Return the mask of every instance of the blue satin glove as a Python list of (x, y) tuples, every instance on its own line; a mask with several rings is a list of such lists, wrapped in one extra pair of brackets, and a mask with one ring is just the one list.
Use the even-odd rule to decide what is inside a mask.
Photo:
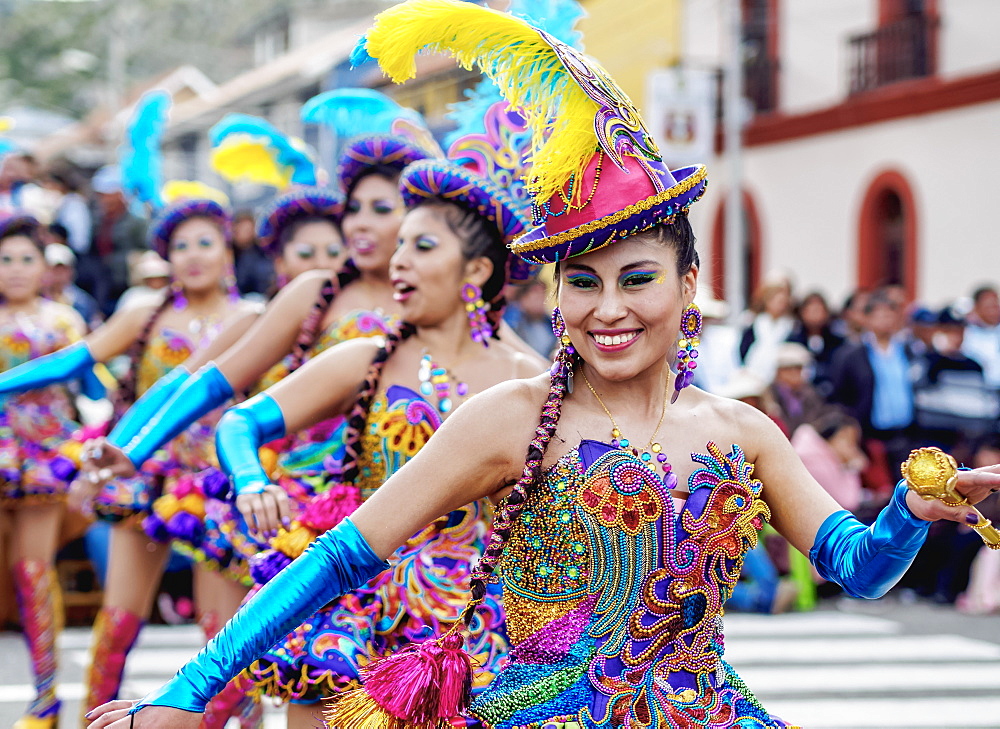
[(0, 374), (0, 395), (24, 392), (83, 377), (85, 373), (92, 369), (96, 362), (84, 341), (79, 341), (71, 345), (48, 355), (33, 359)]
[(88, 398), (92, 400), (98, 400), (107, 397), (107, 390), (104, 384), (97, 375), (95, 371), (92, 369), (85, 370), (81, 376), (81, 393)]
[(124, 446), (123, 451), (138, 469), (155, 451), (174, 438), (202, 416), (222, 405), (234, 395), (232, 387), (214, 363), (208, 363), (182, 383), (170, 397), (158, 407), (155, 413), (134, 437)]
[(178, 366), (159, 379), (126, 411), (107, 437), (108, 442), (123, 449), (157, 413), (161, 408), (191, 375), (183, 366)]
[(363, 585), (389, 566), (387, 562), (380, 560), (349, 518), (345, 518), (338, 526), (320, 536), (297, 559), (263, 587), (192, 660), (185, 664), (167, 684), (140, 700), (129, 713), (134, 713), (146, 706), (166, 706), (198, 713), (203, 712), (208, 703), (233, 678), (305, 620), (330, 601)]
[(260, 462), (258, 450), (264, 444), (285, 435), (285, 425), (283, 415), (280, 408), (273, 398), (265, 393), (260, 393), (238, 406), (227, 411), (220, 420), (216, 429), (216, 451), (221, 469), (230, 476), (235, 496), (252, 493), (261, 493), (270, 481)]
[(916, 518), (906, 504), (907, 485), (902, 480), (895, 488), (891, 501), (879, 514), (874, 523), (867, 527), (845, 510), (832, 513), (821, 526), (808, 556), (823, 579), (837, 583), (851, 596), (872, 599), (881, 597), (900, 579), (913, 561), (924, 541), (931, 522)]

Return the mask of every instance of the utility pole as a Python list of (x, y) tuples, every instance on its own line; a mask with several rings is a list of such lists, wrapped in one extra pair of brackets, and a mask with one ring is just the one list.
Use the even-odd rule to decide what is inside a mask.
[(730, 323), (735, 324), (746, 306), (744, 286), (745, 277), (744, 226), (742, 203), (742, 144), (743, 82), (742, 13), (741, 0), (722, 0), (725, 4), (724, 16), (727, 53), (724, 74), (723, 122), (728, 186), (725, 202), (724, 252), (725, 268), (724, 290), (730, 313)]

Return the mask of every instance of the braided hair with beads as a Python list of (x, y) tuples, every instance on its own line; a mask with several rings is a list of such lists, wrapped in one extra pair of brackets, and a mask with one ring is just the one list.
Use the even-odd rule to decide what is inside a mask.
[(156, 323), (164, 312), (173, 305), (176, 295), (174, 289), (170, 288), (162, 303), (158, 306), (149, 317), (139, 335), (131, 344), (126, 351), (125, 355), (128, 363), (125, 373), (119, 380), (119, 386), (114, 398), (114, 406), (113, 415), (107, 426), (109, 433), (114, 427), (124, 414), (134, 403), (138, 395), (137, 389), (140, 366), (151, 335)]

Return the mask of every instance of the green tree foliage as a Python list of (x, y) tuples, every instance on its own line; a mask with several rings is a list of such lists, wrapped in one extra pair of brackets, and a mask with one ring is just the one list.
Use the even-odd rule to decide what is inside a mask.
[(251, 50), (236, 40), (255, 14), (288, 4), (290, 0), (0, 0), (0, 105), (4, 107), (25, 104), (81, 117), (101, 99), (107, 88), (109, 45), (113, 33), (120, 40), (125, 62), (122, 92), (127, 92), (135, 83), (147, 80), (185, 63), (196, 66), (218, 83), (247, 68)]

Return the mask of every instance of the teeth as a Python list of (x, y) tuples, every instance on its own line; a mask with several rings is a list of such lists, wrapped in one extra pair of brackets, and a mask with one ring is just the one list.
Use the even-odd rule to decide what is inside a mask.
[(625, 334), (611, 336), (599, 334), (594, 334), (595, 341), (599, 344), (605, 346), (613, 346), (622, 344), (630, 341), (635, 338), (636, 334), (635, 332), (630, 332)]

